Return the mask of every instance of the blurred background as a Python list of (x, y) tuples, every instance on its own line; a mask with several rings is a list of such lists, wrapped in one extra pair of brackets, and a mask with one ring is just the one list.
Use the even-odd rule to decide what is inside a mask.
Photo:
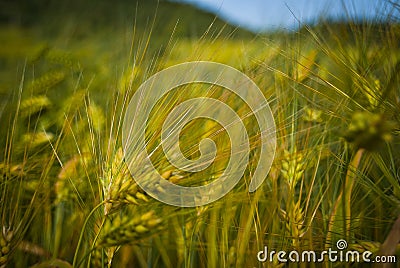
[(197, 7), (211, 12), (231, 23), (253, 31), (259, 31), (283, 28), (286, 29), (293, 29), (305, 23), (313, 24), (322, 19), (341, 20), (378, 20), (384, 18), (386, 19), (389, 11), (387, 7), (390, 1), (374, 0), (356, 0), (344, 1), (336, 0), (332, 1), (328, 0), (276, 0), (251, 0), (247, 1), (235, 0), (175, 0), (173, 1), (184, 3), (189, 3)]
[[(337, 0), (333, 1), (325, 0), (285, 0), (251, 0), (247, 1), (233, 0), (153, 0), (146, 1), (139, 0), (121, 0), (114, 2), (116, 7), (122, 4), (125, 6), (124, 12), (132, 14), (132, 9), (135, 9), (137, 4), (141, 8), (140, 13), (144, 13), (143, 6), (163, 5), (172, 5), (165, 2), (187, 4), (202, 10), (216, 15), (229, 23), (257, 32), (278, 29), (293, 29), (305, 23), (310, 24), (314, 24), (322, 20), (334, 20), (338, 21), (359, 20), (383, 20), (392, 19), (396, 20), (398, 11), (395, 7), (398, 1), (384, 0)], [(100, 10), (95, 6), (104, 6), (104, 1), (85, 1), (86, 4), (79, 1), (57, 1), (35, 0), (31, 1), (21, 0), (17, 1), (3, 0), (0, 3), (0, 21), (12, 21), (25, 20), (36, 16), (45, 15), (42, 12), (50, 7), (60, 11), (73, 10), (77, 12), (88, 4), (92, 7), (92, 12), (95, 13)], [(103, 14), (96, 14), (102, 17), (108, 17), (112, 15), (113, 5), (110, 5), (110, 11), (103, 10)], [(168, 13), (173, 17), (176, 12), (171, 8)], [(196, 25), (197, 17), (192, 17), (192, 23)], [(182, 16), (186, 16), (179, 7), (176, 11), (180, 11)]]

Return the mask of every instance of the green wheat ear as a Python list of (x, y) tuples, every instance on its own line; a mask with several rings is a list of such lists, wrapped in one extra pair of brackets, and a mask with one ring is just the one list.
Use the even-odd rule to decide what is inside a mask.
[(303, 174), (304, 174), (306, 164), (305, 163), (305, 155), (301, 152), (297, 152), (297, 148), (294, 148), (293, 153), (288, 152), (290, 151), (284, 150), (284, 157), (281, 164), (282, 165), (281, 172), (282, 176), (288, 184), (291, 189), (293, 190), (301, 179)]
[(292, 202), (288, 202), (287, 206), (286, 211), (282, 210), (282, 214), (284, 219), (286, 223), (285, 225), (286, 229), (290, 234), (290, 237), (294, 238), (293, 239), (293, 243), (292, 243), (295, 248), (300, 248), (301, 244), (299, 240), (303, 236), (306, 231), (305, 220), (305, 215), (303, 209), (302, 209), (300, 200), (296, 202), (292, 199)]
[(105, 216), (116, 211), (124, 204), (134, 204), (138, 205), (142, 202), (147, 202), (148, 198), (141, 189), (136, 183), (132, 177), (126, 164), (124, 160), (123, 152), (121, 146), (115, 154), (112, 162), (108, 164), (106, 162), (106, 168), (103, 181), (102, 179), (103, 187), (104, 197), (106, 204), (104, 209)]
[(71, 54), (61, 50), (53, 49), (49, 49), (45, 52), (47, 52), (45, 55), (46, 60), (47, 60), (52, 63), (61, 65), (68, 68), (73, 68), (78, 67), (77, 61), (72, 58)]
[(291, 153), (285, 149), (283, 153), (283, 158), (281, 164), (281, 174), (288, 187), (288, 197), (286, 202), (285, 209), (281, 209), (281, 215), (285, 222), (285, 228), (292, 239), (292, 244), (295, 248), (299, 248), (301, 244), (299, 239), (303, 237), (306, 231), (305, 220), (305, 214), (301, 204), (301, 200), (296, 193), (296, 187), (303, 177), (306, 167), (305, 153), (298, 151), (295, 146)]
[(58, 84), (64, 80), (66, 75), (64, 71), (58, 70), (60, 71), (51, 71), (36, 79), (34, 79), (28, 88), (28, 92), (33, 92), (37, 94), (44, 92), (48, 89), (53, 87)]
[(39, 95), (26, 99), (25, 99), (21, 102), (20, 109), (21, 116), (24, 118), (27, 118), (33, 115), (38, 113), (43, 110), (49, 107), (52, 103), (48, 97), (44, 95)]
[(139, 240), (149, 236), (157, 232), (163, 228), (163, 225), (161, 225), (162, 219), (155, 215), (154, 211), (150, 211), (141, 215), (117, 215), (111, 218), (107, 218), (107, 219), (101, 231), (99, 238), (97, 242), (97, 247), (109, 247), (118, 246), (129, 243), (137, 243)]
[(314, 123), (322, 123), (323, 121), (322, 114), (323, 114), (322, 110), (314, 109), (308, 106), (306, 106), (305, 105), (304, 110), (303, 120), (307, 122)]
[(22, 144), (27, 145), (31, 146), (29, 147), (34, 147), (48, 143), (53, 140), (54, 136), (55, 135), (49, 132), (41, 131), (39, 132), (31, 133), (27, 133), (23, 135), (22, 140)]
[(0, 267), (6, 267), (9, 258), (9, 254), (11, 250), (12, 232), (6, 232), (6, 228), (5, 230), (4, 226), (0, 236)]
[(381, 114), (372, 114), (368, 112), (357, 112), (353, 114), (352, 120), (348, 127), (347, 131), (345, 135), (346, 140), (354, 144), (357, 149), (361, 148), (369, 150), (374, 150), (380, 147), (384, 143), (391, 140), (391, 133), (395, 127), (395, 124), (386, 118)]

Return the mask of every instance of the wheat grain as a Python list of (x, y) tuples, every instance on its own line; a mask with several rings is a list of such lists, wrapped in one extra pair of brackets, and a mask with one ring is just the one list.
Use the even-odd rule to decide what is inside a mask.
[(98, 241), (97, 246), (104, 247), (111, 247), (129, 243), (134, 243), (141, 239), (146, 237), (158, 231), (162, 228), (161, 224), (162, 220), (155, 215), (154, 211), (150, 211), (141, 215), (136, 215), (131, 217), (127, 215), (118, 215), (112, 218), (108, 218), (103, 228)]
[(8, 231), (3, 225), (1, 236), (0, 234), (0, 266), (1, 268), (6, 267), (8, 261), (10, 256), (9, 256), (11, 249), (11, 244), (13, 236), (13, 232), (12, 231)]
[(47, 108), (52, 104), (50, 100), (47, 96), (43, 95), (38, 95), (30, 98), (26, 99), (21, 102), (20, 111), (23, 118), (29, 117)]
[(305, 170), (305, 158), (303, 153), (299, 152), (298, 153), (296, 147), (293, 152), (293, 153), (288, 152), (290, 151), (284, 150), (284, 157), (281, 164), (282, 165), (281, 172), (281, 173), (283, 177), (291, 188), (295, 188), (298, 182), (301, 178)]
[(111, 164), (108, 165), (106, 164), (105, 178), (103, 180), (103, 186), (106, 205), (105, 206), (105, 216), (115, 211), (119, 208), (124, 204), (134, 204), (138, 205), (141, 202), (147, 202), (148, 200), (147, 196), (144, 193), (139, 187), (133, 179), (123, 158), (123, 153), (122, 148), (119, 148), (115, 154)]
[(64, 80), (66, 75), (64, 71), (51, 71), (40, 77), (34, 80), (33, 80), (28, 89), (28, 92), (34, 92), (37, 94), (45, 91), (48, 89), (53, 87), (59, 83)]

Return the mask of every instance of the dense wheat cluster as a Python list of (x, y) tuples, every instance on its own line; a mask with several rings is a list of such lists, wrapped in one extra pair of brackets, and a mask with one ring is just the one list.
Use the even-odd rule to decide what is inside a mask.
[[(1, 134), (0, 141), (0, 267), (198, 267), (331, 267), (332, 263), (307, 264), (259, 263), (256, 254), (266, 246), (272, 250), (323, 250), (336, 247), (338, 239), (346, 239), (349, 248), (361, 252), (368, 250), (375, 255), (400, 255), (399, 232), (394, 223), (400, 214), (400, 138), (400, 27), (398, 21), (399, 6), (395, 3), (384, 6), (394, 15), (374, 21), (351, 21), (347, 23), (321, 22), (292, 31), (278, 31), (257, 35), (225, 24), (218, 19), (187, 6), (166, 2), (140, 1), (136, 4), (121, 1), (114, 5), (104, 1), (81, 4), (72, 0), (77, 9), (65, 4), (62, 20), (51, 20), (61, 15), (54, 6), (22, 1), (18, 4), (8, 3), (9, 14), (2, 10), (0, 30), (0, 99)], [(160, 70), (175, 64), (195, 60), (215, 61), (233, 66), (251, 78), (269, 101), (276, 123), (277, 147), (272, 167), (264, 183), (255, 193), (249, 193), (249, 183), (259, 157), (259, 134), (252, 115), (243, 120), (249, 135), (251, 155), (243, 178), (233, 190), (216, 202), (198, 208), (179, 208), (163, 204), (150, 196), (139, 187), (128, 170), (121, 145), (121, 127), (128, 102), (141, 83)], [(234, 94), (216, 86), (178, 87), (161, 100), (151, 115), (146, 133), (147, 148), (154, 151), (151, 160), (164, 179), (176, 184), (188, 186), (204, 185), (218, 178), (226, 167), (231, 143), (219, 124), (208, 119), (197, 119), (185, 126), (180, 135), (181, 144), (190, 144), (181, 149), (186, 158), (195, 159), (199, 156), (198, 143), (205, 138), (211, 138), (219, 148), (214, 162), (208, 169), (196, 174), (179, 170), (168, 162), (159, 147), (161, 133), (159, 128), (174, 105), (194, 97), (207, 96), (223, 101), (244, 117), (250, 108)], [(104, 18), (90, 13), (95, 12), (108, 12)], [(12, 14), (12, 10), (19, 10), (19, 19)], [(189, 21), (193, 15), (199, 18), (196, 23)], [(38, 15), (27, 12), (32, 7)], [(353, 263), (363, 268), (365, 263)]]

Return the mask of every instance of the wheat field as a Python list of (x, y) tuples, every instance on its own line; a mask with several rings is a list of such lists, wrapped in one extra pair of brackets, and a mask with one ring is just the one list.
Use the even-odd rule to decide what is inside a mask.
[[(281, 263), (276, 258), (271, 262), (259, 262), (256, 254), (265, 247), (277, 250), (313, 250), (318, 252), (335, 247), (338, 240), (345, 239), (349, 249), (359, 252), (371, 251), (374, 255), (400, 256), (400, 45), (399, 4), (392, 2), (383, 5), (390, 17), (361, 21), (338, 22), (323, 21), (291, 31), (273, 31), (257, 35), (227, 24), (209, 14), (200, 14), (196, 23), (190, 24), (190, 17), (199, 12), (188, 6), (160, 1), (110, 4), (106, 1), (81, 3), (72, 1), (79, 12), (56, 11), (55, 4), (46, 5), (22, 1), (16, 6), (9, 2), (0, 27), (0, 93), (1, 97), (0, 212), (0, 267), (337, 267), (373, 267), (367, 263)], [(202, 118), (191, 121), (183, 128), (179, 138), (182, 154), (191, 159), (199, 158), (199, 142), (206, 138), (213, 139), (218, 149), (214, 162), (202, 172), (192, 173), (180, 170), (171, 164), (159, 148), (162, 123), (174, 107), (191, 98), (208, 97), (223, 101), (242, 117), (248, 134), (251, 151), (246, 169), (239, 183), (221, 199), (203, 206), (184, 208), (166, 205), (150, 196), (135, 182), (124, 159), (121, 137), (123, 121), (129, 101), (142, 83), (157, 72), (179, 63), (199, 60), (218, 62), (234, 67), (248, 76), (261, 90), (268, 102), (275, 120), (277, 143), (273, 164), (260, 188), (250, 194), (249, 184), (260, 157), (259, 129), (246, 104), (234, 94), (219, 86), (185, 85), (171, 91), (158, 102), (151, 114), (146, 132), (146, 149), (153, 152), (151, 160), (161, 176), (172, 183), (187, 186), (205, 185), (217, 179), (226, 167), (232, 142), (217, 122)], [(16, 7), (37, 12), (24, 12), (19, 19), (11, 13)], [(91, 15), (106, 11), (106, 16)]]

